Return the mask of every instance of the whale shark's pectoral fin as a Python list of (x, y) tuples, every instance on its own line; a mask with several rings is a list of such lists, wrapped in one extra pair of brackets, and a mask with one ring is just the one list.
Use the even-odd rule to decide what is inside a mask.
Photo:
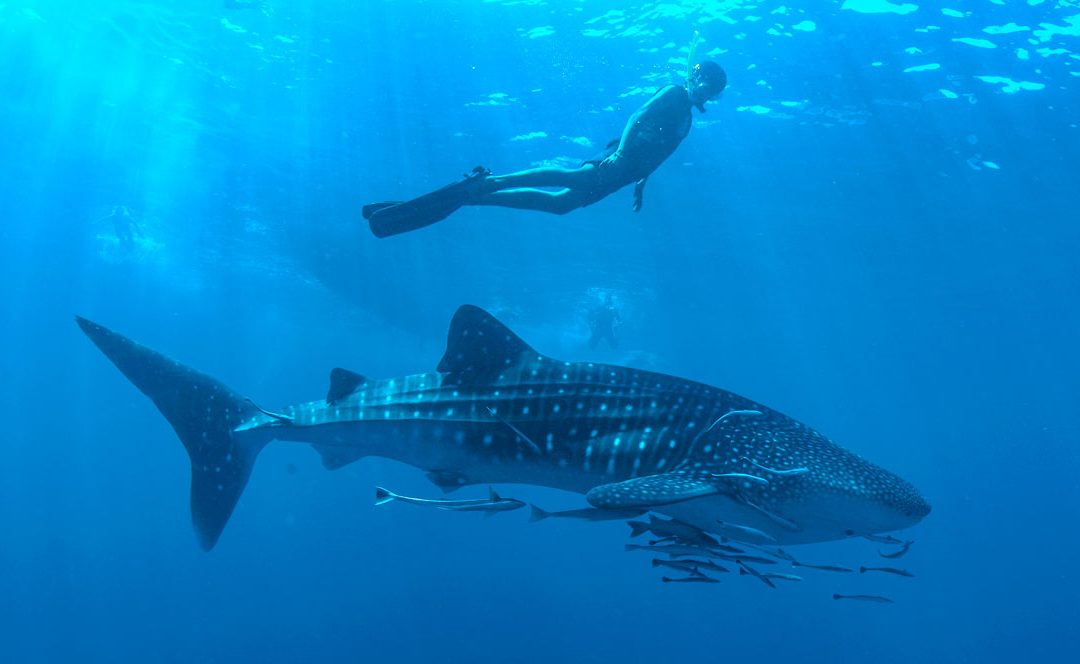
[(333, 368), (330, 374), (330, 383), (326, 399), (326, 404), (331, 405), (347, 397), (353, 393), (368, 380), (364, 376), (348, 370), (340, 368)]
[(632, 479), (621, 482), (602, 485), (593, 488), (586, 495), (587, 501), (596, 508), (606, 509), (647, 508), (680, 502), (723, 492), (720, 483), (708, 473), (684, 471), (677, 471)]

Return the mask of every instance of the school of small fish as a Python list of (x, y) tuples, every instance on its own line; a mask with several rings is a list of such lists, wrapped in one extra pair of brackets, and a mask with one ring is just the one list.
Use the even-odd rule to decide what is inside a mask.
[[(661, 576), (662, 583), (713, 584), (721, 581), (705, 573), (731, 573), (719, 560), (737, 568), (739, 576), (752, 577), (774, 590), (778, 581), (802, 582), (803, 577), (789, 573), (760, 571), (751, 565), (772, 565), (783, 561), (794, 567), (833, 573), (854, 573), (854, 569), (842, 566), (801, 562), (781, 548), (765, 546), (761, 543), (773, 540), (769, 535), (751, 527), (718, 521), (718, 530), (729, 534), (718, 539), (695, 526), (673, 518), (665, 519), (649, 513), (648, 521), (632, 520), (646, 513), (641, 510), (613, 510), (589, 508), (550, 512), (531, 504), (530, 523), (553, 518), (567, 518), (588, 521), (627, 520), (631, 530), (630, 537), (635, 538), (649, 533), (656, 537), (647, 544), (625, 544), (625, 551), (644, 551), (659, 557), (651, 558), (652, 568), (661, 567), (686, 576)], [(442, 510), (480, 512), (488, 516), (495, 513), (519, 509), (527, 503), (511, 498), (503, 498), (490, 487), (488, 499), (447, 500), (418, 498), (400, 495), (381, 487), (376, 487), (376, 506), (395, 501)], [(860, 534), (848, 530), (848, 536), (858, 536), (876, 543), (900, 547), (893, 551), (878, 550), (879, 557), (895, 560), (905, 555), (914, 542), (901, 540), (889, 535)], [(884, 604), (893, 604), (893, 600), (882, 595), (833, 593), (832, 599)], [(906, 569), (888, 566), (859, 566), (859, 574), (878, 573), (911, 578), (916, 575)]]

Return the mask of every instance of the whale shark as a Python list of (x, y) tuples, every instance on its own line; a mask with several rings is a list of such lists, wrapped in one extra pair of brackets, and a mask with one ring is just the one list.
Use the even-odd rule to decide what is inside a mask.
[(92, 321), (76, 316), (77, 325), (102, 352), (164, 414), (187, 451), (191, 462), (190, 508), (198, 543), (207, 552), (216, 545), (250, 477), (258, 454), (271, 440), (312, 445), (327, 469), (337, 469), (368, 456), (391, 458), (421, 469), (445, 492), (469, 485), (503, 483), (537, 485), (583, 494), (592, 508), (619, 512), (651, 511), (735, 540), (731, 523), (764, 534), (780, 545), (816, 542), (901, 530), (917, 523), (930, 512), (930, 505), (908, 481), (842, 448), (811, 427), (755, 401), (717, 387), (656, 372), (590, 362), (565, 362), (542, 355), (490, 314), (476, 306), (464, 305), (452, 317), (445, 352), (435, 372), (378, 380), (347, 369), (333, 368), (325, 398), (270, 411), (216, 380)]

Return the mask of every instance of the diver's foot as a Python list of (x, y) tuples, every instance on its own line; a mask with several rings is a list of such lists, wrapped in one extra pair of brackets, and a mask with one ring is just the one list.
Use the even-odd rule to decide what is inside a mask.
[(478, 165), (472, 169), (470, 173), (464, 175), (464, 180), (459, 184), (467, 194), (468, 202), (473, 203), (496, 190), (495, 184), (487, 180), (492, 175), (492, 171), (482, 166)]
[(478, 165), (473, 168), (471, 172), (462, 176), (467, 179), (476, 178), (485, 178), (492, 175), (492, 171), (481, 165)]
[(386, 201), (364, 205), (362, 208), (362, 215), (365, 220), (370, 220), (374, 214), (384, 209), (398, 205), (399, 205), (404, 201)]

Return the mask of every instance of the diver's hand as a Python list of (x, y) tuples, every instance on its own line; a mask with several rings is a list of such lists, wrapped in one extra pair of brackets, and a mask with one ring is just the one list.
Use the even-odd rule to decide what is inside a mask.
[(643, 178), (636, 183), (634, 191), (634, 198), (632, 208), (634, 212), (639, 212), (642, 206), (643, 198), (643, 193), (647, 178)]

